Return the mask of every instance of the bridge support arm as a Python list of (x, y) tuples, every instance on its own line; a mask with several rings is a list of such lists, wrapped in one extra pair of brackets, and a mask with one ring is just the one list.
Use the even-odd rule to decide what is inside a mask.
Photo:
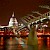
[(38, 43), (37, 36), (35, 28), (35, 26), (30, 25), (30, 29), (28, 37), (28, 45), (33, 46), (33, 50), (38, 50)]

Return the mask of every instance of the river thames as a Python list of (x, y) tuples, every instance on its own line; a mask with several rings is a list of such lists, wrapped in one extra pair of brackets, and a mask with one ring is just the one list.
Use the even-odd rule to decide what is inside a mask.
[[(28, 37), (24, 38), (15, 38), (17, 37), (11, 38), (13, 37), (7, 38), (2, 38), (4, 37), (0, 38), (0, 50), (34, 50), (33, 46), (34, 48), (34, 46), (27, 45)], [(47, 36), (44, 41), (44, 38), (38, 37), (38, 49), (36, 50), (50, 50), (50, 38), (48, 37)]]

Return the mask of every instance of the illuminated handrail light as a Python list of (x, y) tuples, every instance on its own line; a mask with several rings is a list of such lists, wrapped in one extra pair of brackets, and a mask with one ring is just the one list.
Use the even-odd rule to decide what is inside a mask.
[(50, 19), (50, 16), (47, 17)]
[(39, 7), (44, 8), (50, 9), (50, 7), (47, 5), (39, 5)]

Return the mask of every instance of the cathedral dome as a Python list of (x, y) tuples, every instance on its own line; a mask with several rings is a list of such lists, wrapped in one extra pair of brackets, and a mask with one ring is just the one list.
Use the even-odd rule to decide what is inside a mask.
[(13, 11), (12, 17), (11, 17), (9, 22), (9, 26), (18, 26), (18, 24), (17, 20), (14, 16), (14, 12)]

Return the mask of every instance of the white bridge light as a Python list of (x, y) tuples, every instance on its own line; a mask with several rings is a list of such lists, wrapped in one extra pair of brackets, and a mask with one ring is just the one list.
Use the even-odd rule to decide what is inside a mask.
[(50, 16), (47, 17), (50, 19)]

